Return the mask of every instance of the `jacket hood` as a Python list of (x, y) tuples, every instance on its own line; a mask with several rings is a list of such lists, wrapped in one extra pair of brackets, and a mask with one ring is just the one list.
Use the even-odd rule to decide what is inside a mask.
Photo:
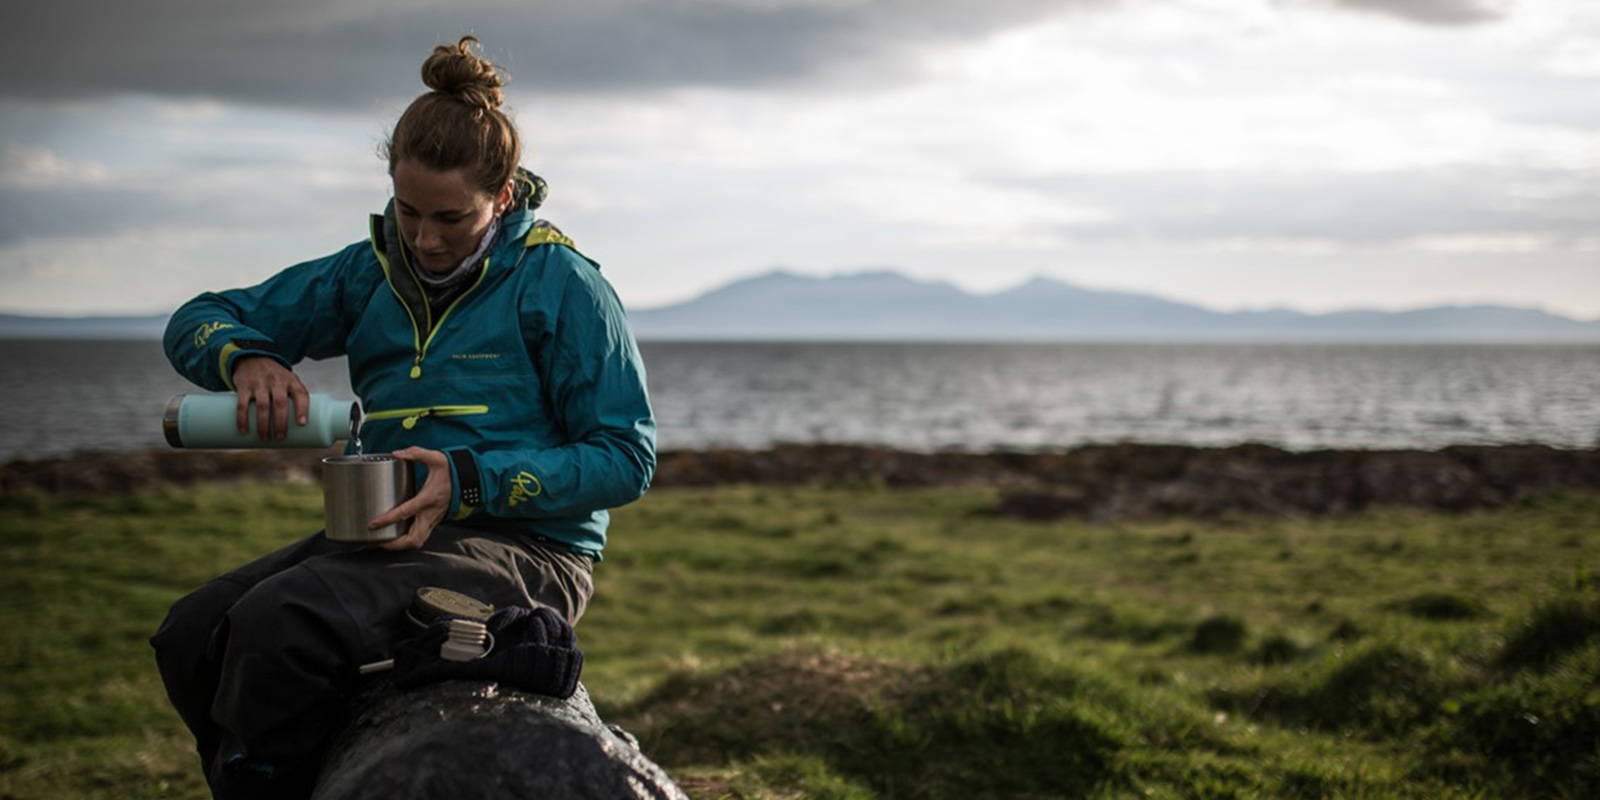
[[(519, 240), (526, 235), (535, 218), (535, 210), (541, 206), (548, 194), (548, 183), (541, 177), (524, 168), (519, 166), (513, 176), (513, 203), (502, 216), (498, 247), (511, 240)], [(391, 218), (393, 213), (393, 199), (385, 215)]]
[(513, 176), (514, 188), (513, 201), (507, 213), (525, 209), (532, 211), (541, 206), (548, 194), (548, 185), (544, 179), (523, 167), (519, 166)]

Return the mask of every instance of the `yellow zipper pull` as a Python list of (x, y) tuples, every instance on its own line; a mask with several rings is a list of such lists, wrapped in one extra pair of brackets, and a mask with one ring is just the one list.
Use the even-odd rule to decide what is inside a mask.
[(419, 353), (414, 360), (414, 364), (409, 373), (409, 377), (412, 379), (416, 379), (420, 378), (422, 371), (420, 366), (421, 356)]
[(432, 409), (425, 409), (413, 415), (406, 417), (402, 420), (402, 427), (407, 430), (413, 429), (419, 420), (423, 417), (427, 416), (431, 413)]

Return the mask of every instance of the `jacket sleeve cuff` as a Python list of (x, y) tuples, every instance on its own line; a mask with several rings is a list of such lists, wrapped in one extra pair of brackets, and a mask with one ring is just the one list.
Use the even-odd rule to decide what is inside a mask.
[(220, 349), (218, 362), (223, 384), (231, 391), (235, 389), (232, 377), (233, 367), (239, 357), (262, 355), (273, 358), (286, 368), (293, 368), (278, 350), (274, 343), (268, 340), (234, 339), (224, 342)]
[(459, 520), (471, 515), (483, 505), (482, 481), (476, 455), (468, 447), (454, 447), (445, 449), (451, 473), (452, 483), (451, 501), (445, 518), (449, 520)]

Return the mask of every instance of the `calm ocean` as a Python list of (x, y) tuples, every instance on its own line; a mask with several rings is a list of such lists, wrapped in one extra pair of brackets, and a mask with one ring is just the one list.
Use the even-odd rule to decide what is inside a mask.
[[(1126, 441), (1220, 445), (1254, 441), (1293, 448), (1432, 448), (1451, 444), (1532, 442), (1586, 448), (1600, 443), (1600, 347), (1577, 345), (1282, 345), (759, 343), (656, 343), (643, 345), (664, 450), (718, 446), (758, 448), (780, 442), (870, 443), (919, 450), (1056, 449), (1092, 442)], [(0, 374), (0, 461), (81, 451), (165, 447), (159, 419), (170, 395), (195, 390), (171, 370), (156, 341), (0, 340), (5, 369)], [(304, 363), (297, 369), (312, 389), (352, 398), (342, 360)]]

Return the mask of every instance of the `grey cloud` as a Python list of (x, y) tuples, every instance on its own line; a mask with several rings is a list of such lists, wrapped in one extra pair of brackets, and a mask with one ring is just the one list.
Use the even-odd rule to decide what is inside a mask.
[[(1057, 175), (1046, 179), (992, 175), (974, 179), (1008, 188), (1030, 188), (1068, 205), (1106, 209), (1108, 221), (1067, 225), (1054, 232), (1083, 242), (1201, 242), (1232, 239), (1330, 240), (1356, 246), (1379, 246), (1417, 237), (1509, 233), (1575, 238), (1593, 235), (1593, 220), (1600, 219), (1600, 175), (1535, 170), (1438, 168), (1372, 173), (1308, 172), (1178, 172)], [(202, 219), (210, 226), (299, 229), (324, 222), (329, 209), (343, 209), (356, 231), (364, 213), (376, 210), (371, 190), (287, 188), (297, 201), (246, 202), (230, 191), (174, 191), (158, 185), (147, 188), (87, 186), (43, 188), (0, 187), (0, 246), (28, 237), (70, 236), (147, 228), (184, 227)]]
[(514, 73), (513, 87), (525, 91), (608, 91), (698, 85), (751, 87), (826, 79), (876, 82), (913, 68), (904, 55), (909, 46), (979, 37), (1073, 8), (1115, 5), (1119, 0), (1000, 0), (983, 4), (958, 0), (839, 3), (662, 0), (614, 0), (585, 4), (523, 4), (481, 0), (460, 4), (429, 0), (385, 8), (371, 0), (297, 1), (278, 3), (171, 0), (106, 4), (93, 0), (19, 4), (0, 31), (0, 94), (41, 98), (86, 97), (122, 91), (322, 107), (372, 104), (410, 97), (422, 89), (416, 72), (429, 47), (469, 31), (485, 39), (487, 54)]
[(179, 202), (158, 192), (122, 189), (60, 188), (26, 189), (7, 187), (0, 190), (0, 245), (9, 245), (26, 238), (46, 238), (91, 235), (144, 227), (155, 223), (198, 218), (205, 210), (201, 204)]
[(1438, 25), (1461, 25), (1481, 23), (1497, 20), (1505, 16), (1501, 3), (1494, 0), (1332, 0), (1334, 5), (1359, 10), (1380, 13), (1420, 23)]
[(1006, 186), (1026, 185), (1071, 202), (1110, 210), (1113, 219), (1103, 223), (1062, 228), (1061, 233), (1084, 241), (1198, 241), (1244, 238), (1316, 239), (1356, 245), (1385, 244), (1416, 237), (1513, 232), (1560, 237), (1592, 235), (1593, 220), (1600, 217), (1600, 177), (1532, 170), (1452, 169), (1439, 168), (1373, 173), (1136, 173), (1057, 176), (1048, 180), (998, 180)]
[[(146, 189), (85, 186), (36, 188), (0, 187), (0, 247), (31, 238), (78, 237), (113, 234), (125, 231), (192, 227), (199, 219), (210, 227), (302, 230), (322, 222), (326, 208), (350, 208), (350, 230), (357, 235), (365, 227), (364, 213), (381, 209), (363, 207), (370, 204), (370, 193), (348, 190), (320, 190), (312, 202), (247, 202), (228, 192), (173, 192), (158, 187)], [(119, 254), (107, 253), (106, 258), (115, 259)]]

